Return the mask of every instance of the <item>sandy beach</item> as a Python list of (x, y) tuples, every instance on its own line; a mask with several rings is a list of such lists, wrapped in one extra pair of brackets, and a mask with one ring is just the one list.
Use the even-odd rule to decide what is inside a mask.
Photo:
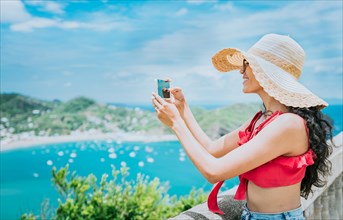
[(0, 141), (1, 152), (5, 151), (18, 149), (23, 148), (29, 148), (33, 146), (45, 144), (61, 143), (70, 142), (84, 141), (97, 140), (109, 140), (119, 142), (133, 141), (146, 142), (171, 141), (177, 140), (176, 136), (171, 134), (169, 135), (154, 135), (148, 134), (126, 133), (109, 133), (103, 134), (105, 133), (90, 134), (86, 133), (82, 134), (76, 134), (60, 136), (50, 136), (48, 137), (34, 136), (12, 140), (6, 139)]
[[(70, 142), (84, 141), (99, 140), (111, 141), (120, 142), (132, 141), (147, 142), (170, 141), (176, 141), (178, 140), (174, 134), (166, 135), (153, 135), (149, 134), (127, 133), (98, 133), (94, 134), (82, 133), (77, 134), (68, 135), (60, 136), (50, 136), (48, 137), (32, 136), (15, 140), (10, 140), (6, 139), (0, 141), (0, 146), (1, 152), (5, 151), (18, 149), (23, 148), (29, 148), (33, 146), (45, 144), (61, 143)], [(343, 132), (341, 132), (333, 138), (335, 145), (340, 146), (342, 145), (343, 137)]]

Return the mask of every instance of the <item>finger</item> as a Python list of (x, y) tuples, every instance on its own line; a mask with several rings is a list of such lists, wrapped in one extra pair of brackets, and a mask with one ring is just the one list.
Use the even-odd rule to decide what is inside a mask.
[(165, 98), (164, 100), (169, 103), (173, 104), (173, 102), (172, 98)]
[(174, 88), (170, 88), (169, 91), (172, 93), (177, 93), (181, 91), (182, 91), (182, 89), (178, 87), (172, 87)]
[(152, 104), (156, 111), (158, 108), (158, 107), (156, 103), (156, 99), (152, 96), (151, 100)]
[(174, 94), (170, 88), (166, 89), (166, 90), (169, 94), (169, 98), (164, 98), (164, 100), (167, 100), (172, 98), (173, 94)]
[(155, 110), (158, 110), (159, 106), (158, 104), (159, 104), (153, 95), (152, 97), (151, 95), (151, 101), (153, 106)]
[(157, 110), (158, 109), (153, 100), (154, 98), (152, 96), (151, 102), (154, 109)]
[(173, 81), (169, 78), (165, 79), (166, 82), (170, 82)]
[(157, 94), (154, 92), (152, 94), (156, 101), (161, 105), (165, 104), (165, 102), (162, 97), (161, 97)]
[[(154, 105), (158, 110), (162, 108), (163, 107), (161, 103), (157, 100), (155, 96), (153, 96), (152, 99), (152, 101)], [(163, 99), (162, 101), (164, 101)]]

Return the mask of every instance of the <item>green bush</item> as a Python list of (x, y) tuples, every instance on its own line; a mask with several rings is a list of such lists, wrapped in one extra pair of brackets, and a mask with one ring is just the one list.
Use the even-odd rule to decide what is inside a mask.
[[(124, 166), (117, 170), (112, 166), (112, 176), (109, 180), (108, 174), (104, 174), (101, 179), (98, 185), (97, 180), (93, 174), (83, 177), (79, 176), (74, 172), (70, 175), (68, 164), (66, 167), (62, 168), (57, 172), (55, 166), (52, 171), (52, 180), (57, 190), (62, 198), (58, 199), (58, 208), (50, 214), (47, 208), (41, 209), (44, 210), (40, 214), (41, 219), (88, 219), (165, 219), (176, 215), (206, 200), (206, 195), (202, 189), (196, 191), (193, 189), (188, 196), (178, 198), (175, 196), (170, 197), (167, 193), (168, 188), (168, 184), (161, 184), (158, 178), (150, 180), (148, 176), (138, 174), (136, 180), (127, 180), (129, 168)], [(26, 213), (21, 216), (21, 219), (29, 219), (31, 220), (39, 218), (32, 213)]]

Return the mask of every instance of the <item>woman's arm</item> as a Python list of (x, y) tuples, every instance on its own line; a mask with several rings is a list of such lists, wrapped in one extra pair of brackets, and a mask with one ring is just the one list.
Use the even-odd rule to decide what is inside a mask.
[(184, 102), (183, 105), (183, 114), (181, 115), (186, 125), (194, 137), (206, 150), (210, 152), (209, 149), (213, 142), (208, 136), (202, 129), (196, 120), (187, 102)]
[(209, 154), (202, 148), (199, 145), (196, 139), (192, 136), (184, 122), (181, 118), (175, 121), (172, 128), (178, 138), (183, 146), (186, 152), (194, 164), (202, 174), (209, 182), (214, 183), (223, 180), (228, 179), (246, 172), (255, 168), (281, 155), (293, 154), (301, 149), (304, 153), (307, 148), (307, 136), (302, 119), (294, 116), (285, 114), (280, 116), (272, 122), (261, 131), (251, 140), (240, 147), (233, 150), (228, 154), (220, 158), (216, 158)]
[(174, 104), (178, 110), (187, 127), (191, 133), (204, 149), (211, 154), (216, 157), (221, 157), (229, 152), (238, 146), (237, 142), (239, 141), (238, 131), (245, 129), (249, 122), (249, 121), (245, 123), (240, 127), (235, 130), (216, 140), (212, 141), (199, 125), (194, 116), (188, 104), (185, 99), (182, 89), (179, 87), (175, 87), (170, 89), (170, 91), (174, 98)]
[(241, 126), (235, 130), (225, 135), (214, 141), (212, 141), (199, 125), (194, 116), (187, 102), (184, 101), (181, 112), (179, 106), (179, 112), (183, 113), (181, 115), (187, 127), (196, 140), (200, 143), (200, 145), (206, 149), (209, 153), (218, 158), (223, 156), (237, 147), (239, 147), (237, 143), (239, 140), (238, 132), (245, 129), (245, 128), (249, 123), (249, 121), (246, 122)]

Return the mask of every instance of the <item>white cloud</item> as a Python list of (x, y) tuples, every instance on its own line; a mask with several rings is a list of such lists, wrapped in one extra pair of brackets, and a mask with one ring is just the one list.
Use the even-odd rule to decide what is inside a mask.
[[(86, 29), (90, 30), (103, 32), (115, 30), (128, 31), (133, 29), (132, 25), (122, 17), (114, 16), (109, 16), (108, 14), (101, 12), (92, 13), (87, 15), (82, 20), (78, 21), (71, 21), (65, 20), (58, 18), (47, 18), (34, 16), (30, 15), (26, 9), (24, 4), (19, 0), (12, 0), (8, 1), (4, 0), (1, 0), (1, 22), (10, 23), (10, 28), (12, 31), (25, 32), (31, 32), (36, 29), (49, 28), (72, 29)], [(45, 11), (51, 12), (55, 14), (62, 14), (64, 13), (63, 9), (64, 5), (56, 3), (51, 1), (31, 0), (27, 0), (25, 3), (32, 6), (36, 6)]]
[(41, 0), (25, 0), (25, 3), (28, 5), (35, 6), (39, 6), (44, 4), (45, 3)]
[(343, 71), (342, 66), (343, 65), (337, 65), (343, 62), (343, 57), (333, 57), (329, 58), (326, 58), (311, 60), (304, 64), (308, 67), (308, 69), (314, 70), (310, 72), (320, 74), (324, 73), (332, 75), (333, 74), (337, 74), (341, 75)]
[(228, 11), (230, 12), (234, 10), (234, 7), (233, 2), (229, 2), (222, 4), (218, 4), (214, 5), (214, 7), (213, 8), (220, 11)]
[(182, 16), (187, 14), (188, 13), (188, 9), (186, 8), (181, 8), (181, 9), (177, 11), (175, 15), (178, 16)]
[[(26, 9), (24, 4), (19, 0), (10, 0), (12, 1), (1, 0), (1, 22), (11, 23), (10, 29), (14, 31), (29, 32), (36, 28), (42, 28), (58, 26), (66, 28), (71, 24), (60, 22), (61, 21), (46, 18), (34, 17), (29, 14)], [(48, 8), (52, 10), (57, 10), (58, 8), (54, 2), (49, 2), (37, 1), (33, 0), (28, 2), (33, 5), (39, 5), (44, 4)]]
[(70, 82), (65, 82), (64, 85), (66, 87), (71, 87), (72, 85), (72, 83)]
[(64, 10), (65, 5), (52, 1), (33, 0), (26, 0), (25, 3), (32, 6), (37, 6), (39, 9), (40, 10), (53, 13), (56, 14), (63, 14), (65, 13)]
[(185, 0), (188, 2), (186, 3), (197, 5), (210, 2), (217, 2), (217, 0)]
[[(142, 63), (169, 63), (166, 65), (184, 65), (188, 66), (201, 64), (210, 62), (211, 48), (216, 40), (216, 38), (213, 38), (209, 32), (199, 29), (185, 29), (169, 34), (164, 35), (159, 38), (151, 40), (146, 42), (145, 45), (136, 52), (138, 54), (145, 54), (141, 57)], [(211, 32), (211, 28), (207, 30)]]
[(31, 32), (33, 29), (38, 28), (45, 28), (50, 27), (57, 26), (58, 22), (55, 21), (55, 20), (43, 18), (34, 18), (36, 17), (29, 19), (26, 21), (20, 23), (16, 23), (10, 26), (11, 30), (15, 31), (26, 32)]
[(103, 31), (103, 32), (115, 30), (127, 31), (131, 31), (132, 30), (132, 26), (129, 24), (125, 22), (113, 21), (108, 21), (110, 22), (98, 23), (100, 22), (82, 23), (78, 23), (79, 25), (78, 27), (80, 28), (92, 30), (97, 31)]
[(52, 2), (50, 1), (45, 4), (44, 8), (46, 11), (51, 12), (57, 14), (63, 14), (65, 13), (63, 9), (64, 7), (64, 6), (55, 2)]
[(21, 32), (31, 32), (35, 29), (44, 28), (49, 28), (72, 29), (86, 29), (90, 30), (103, 32), (115, 30), (129, 31), (133, 29), (128, 23), (124, 22), (120, 22), (112, 20), (108, 21), (102, 21), (96, 20), (88, 22), (68, 21), (64, 21), (58, 18), (54, 19), (45, 18), (37, 17), (31, 17), (25, 21), (17, 23), (12, 24), (10, 27), (11, 30)]
[(14, 0), (8, 1), (4, 0), (0, 0), (0, 20), (2, 24), (4, 22), (11, 23), (24, 21), (31, 18), (31, 15), (27, 12), (23, 3), (19, 0)]
[(66, 77), (74, 75), (75, 74), (71, 71), (64, 71), (62, 72), (63, 76), (67, 76)]

